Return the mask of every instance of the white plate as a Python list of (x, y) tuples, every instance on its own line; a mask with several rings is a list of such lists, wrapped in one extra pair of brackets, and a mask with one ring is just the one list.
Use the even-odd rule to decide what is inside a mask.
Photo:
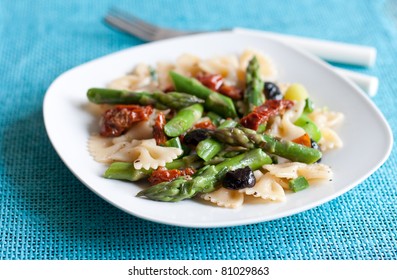
[[(270, 39), (227, 32), (203, 34), (152, 43), (124, 50), (89, 62), (68, 71), (55, 80), (46, 93), (43, 106), (45, 125), (50, 139), (56, 151), (71, 171), (90, 189), (105, 200), (128, 213), (144, 219), (166, 224), (189, 227), (220, 227), (241, 225), (267, 221), (295, 214), (322, 204), (346, 192), (372, 174), (387, 158), (390, 153), (393, 141), (390, 128), (381, 113), (363, 92), (350, 82), (334, 72), (329, 66), (318, 59), (307, 54)], [(241, 53), (245, 48), (253, 48), (261, 50), (272, 58), (279, 71), (279, 81), (299, 82), (306, 86), (317, 106), (325, 106), (345, 114), (345, 121), (338, 131), (344, 142), (344, 148), (325, 154), (322, 162), (331, 166), (335, 174), (333, 182), (313, 187), (297, 193), (288, 195), (285, 203), (247, 204), (238, 209), (226, 209), (213, 206), (193, 200), (188, 200), (177, 203), (157, 202), (135, 197), (140, 187), (132, 183), (106, 179), (101, 176), (106, 168), (92, 159), (87, 150), (87, 140), (93, 128), (93, 119), (85, 109), (87, 89), (93, 87), (103, 87), (111, 80), (123, 75), (139, 62), (154, 64), (160, 60), (174, 61), (176, 57), (185, 52), (196, 54), (202, 57), (210, 57), (216, 55)]]

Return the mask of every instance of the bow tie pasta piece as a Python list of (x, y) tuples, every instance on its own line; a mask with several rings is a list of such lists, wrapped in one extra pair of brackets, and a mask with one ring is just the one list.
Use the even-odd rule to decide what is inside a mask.
[(267, 81), (274, 81), (276, 80), (278, 75), (278, 71), (269, 57), (265, 55), (261, 52), (257, 50), (251, 49), (247, 49), (240, 55), (239, 62), (239, 68), (240, 70), (243, 74), (242, 80), (245, 80), (245, 77), (244, 77), (246, 69), (250, 60), (255, 56), (257, 57), (260, 67), (261, 79)]
[(325, 151), (339, 148), (343, 147), (343, 142), (336, 132), (333, 129), (326, 127), (320, 129), (322, 136), (322, 137), (318, 143), (321, 148), (321, 149), (324, 153)]
[(343, 122), (344, 116), (342, 113), (338, 112), (329, 111), (328, 109), (324, 108), (315, 108), (313, 112), (309, 114), (309, 116), (316, 124), (319, 128), (327, 127), (331, 128), (335, 128)]
[(94, 159), (100, 162), (109, 163), (117, 161), (122, 162), (134, 162), (134, 168), (138, 170), (142, 168), (147, 170), (151, 168), (156, 169), (161, 166), (165, 166), (165, 164), (171, 162), (184, 152), (182, 149), (170, 147), (162, 147), (156, 145), (155, 139), (139, 140), (133, 140), (130, 142), (122, 142), (112, 143), (111, 139), (98, 136), (92, 136), (89, 141), (89, 150)]
[(110, 163), (114, 161), (113, 156), (128, 143), (126, 142), (113, 143), (113, 139), (109, 137), (109, 138), (102, 137), (98, 135), (91, 135), (91, 136), (88, 141), (88, 150), (90, 154), (96, 161), (104, 163)]
[(176, 72), (185, 76), (193, 77), (197, 75), (200, 72), (199, 63), (201, 59), (197, 56), (190, 54), (183, 54), (177, 58), (176, 61), (175, 68), (175, 72)]
[(213, 74), (219, 74), (231, 85), (236, 85), (239, 79), (238, 75), (239, 67), (239, 63), (237, 57), (232, 55), (227, 56), (220, 56), (213, 58), (205, 60), (200, 61), (198, 65), (200, 69), (206, 73)]
[(113, 143), (126, 142), (130, 142), (135, 139), (136, 140), (138, 140), (149, 139), (153, 137), (153, 128), (155, 117), (158, 114), (151, 114), (149, 120), (145, 121), (143, 121), (133, 124), (131, 128), (124, 134), (120, 136), (116, 137), (114, 137), (112, 141)]
[(262, 166), (264, 169), (269, 171), (269, 173), (279, 178), (291, 179), (295, 179), (300, 176), (304, 176), (308, 180), (309, 184), (313, 183), (317, 181), (328, 181), (332, 179), (333, 173), (330, 167), (326, 165), (317, 163), (311, 164), (307, 164), (296, 162), (289, 162), (281, 164), (271, 164)]
[(215, 191), (201, 195), (201, 198), (207, 201), (214, 203), (218, 206), (228, 208), (237, 208), (241, 206), (243, 204), (244, 200), (244, 194), (239, 192), (240, 191), (229, 190), (225, 188), (221, 187)]
[(283, 116), (277, 116), (272, 119), (270, 123), (269, 127), (266, 131), (266, 133), (273, 136), (282, 138), (288, 140), (292, 140), (297, 138), (305, 134), (305, 130), (302, 128), (294, 124), (294, 123), (300, 116), (304, 110), (305, 102), (300, 101), (296, 101), (293, 107), (285, 112)]
[(156, 66), (157, 74), (158, 87), (162, 90), (167, 90), (173, 87), (173, 84), (169, 75), (169, 71), (174, 71), (185, 76), (194, 77), (200, 72), (199, 63), (201, 60), (200, 58), (194, 55), (190, 54), (181, 54), (176, 60), (175, 64), (170, 62), (164, 61), (159, 61)]
[(281, 118), (280, 116), (276, 116), (269, 121), (269, 125), (267, 129), (266, 130), (266, 134), (270, 135), (274, 137), (280, 137), (281, 139), (282, 131), (282, 127)]
[(172, 83), (171, 79), (169, 75), (169, 72), (175, 70), (175, 65), (172, 63), (164, 61), (159, 61), (161, 62), (158, 62), (156, 67), (157, 73), (157, 77), (159, 88), (159, 89), (163, 91), (172, 87)]
[(141, 83), (141, 82), (140, 78), (134, 75), (125, 75), (110, 82), (107, 86), (107, 87), (112, 89), (127, 90), (132, 90), (139, 87)]
[[(110, 138), (103, 137), (96, 135), (92, 135), (88, 142), (88, 148), (90, 153), (96, 161), (106, 163), (111, 163), (116, 161), (123, 162), (132, 162), (130, 152), (132, 148), (139, 144), (139, 140), (125, 141), (121, 141), (118, 137)], [(119, 137), (126, 137), (124, 135)]]
[(171, 162), (184, 152), (183, 150), (178, 148), (157, 146), (155, 139), (150, 139), (146, 140), (133, 140), (132, 143), (133, 147), (128, 151), (131, 161), (134, 163), (134, 167), (138, 170), (142, 168), (147, 170), (151, 168), (156, 169), (160, 166), (164, 166), (168, 163)]
[(246, 188), (238, 191), (230, 190), (222, 187), (210, 193), (202, 194), (201, 197), (203, 199), (211, 202), (221, 207), (230, 208), (238, 208), (243, 204), (245, 199), (247, 195), (251, 197), (259, 198), (262, 202), (271, 201), (278, 201), (280, 202), (285, 201), (285, 195), (284, 188), (288, 188), (288, 184), (285, 180), (278, 178), (274, 176), (269, 173), (264, 174), (259, 171), (255, 171), (254, 174), (257, 181), (254, 187), (250, 188)]
[(148, 64), (140, 63), (128, 74), (114, 80), (110, 82), (107, 86), (108, 88), (115, 89), (123, 90), (138, 91), (149, 90), (147, 91), (155, 90), (158, 86), (157, 81), (152, 77), (151, 73), (151, 69)]
[(318, 143), (320, 147), (323, 152), (329, 150), (340, 148), (343, 146), (343, 142), (337, 133), (335, 132), (334, 128), (341, 124), (344, 119), (343, 113), (330, 111), (325, 108), (320, 108), (314, 110), (310, 115), (309, 113), (309, 118), (317, 125), (320, 130), (322, 137)]
[(328, 181), (332, 180), (333, 176), (333, 173), (330, 167), (326, 165), (322, 164), (313, 164), (309, 165), (307, 165), (303, 168), (300, 168), (298, 171), (299, 176), (303, 176), (310, 182), (308, 183), (313, 183), (317, 181)]
[(258, 179), (254, 187), (250, 188), (245, 188), (239, 191), (239, 192), (243, 193), (247, 195), (251, 195), (255, 197), (259, 197), (265, 200), (278, 201), (285, 201), (285, 195), (284, 188), (288, 188), (288, 182), (269, 173), (266, 173)]
[(281, 119), (281, 137), (289, 141), (299, 137), (305, 134), (305, 130), (302, 128), (295, 125), (294, 123), (299, 117), (302, 113), (305, 105), (304, 102), (295, 102), (295, 105), (290, 109), (285, 112)]
[(98, 135), (91, 135), (88, 141), (88, 150), (90, 154), (96, 161), (104, 163), (110, 163), (116, 160), (124, 161), (124, 162), (128, 161), (128, 153), (126, 153), (125, 148), (131, 147), (131, 142), (135, 139), (139, 140), (152, 138), (153, 132), (151, 121), (143, 121), (133, 125), (126, 133), (120, 136), (116, 137), (102, 137)]
[(269, 171), (270, 174), (274, 175), (279, 178), (281, 178), (294, 179), (298, 177), (298, 169), (304, 167), (305, 163), (293, 162), (286, 162), (288, 163), (276, 164), (269, 164), (262, 167), (266, 170)]

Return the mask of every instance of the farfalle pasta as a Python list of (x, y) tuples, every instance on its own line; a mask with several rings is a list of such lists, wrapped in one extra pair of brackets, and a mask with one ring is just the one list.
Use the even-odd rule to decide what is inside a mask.
[(203, 194), (201, 197), (203, 199), (211, 202), (217, 205), (218, 206), (228, 208), (237, 208), (241, 206), (244, 202), (244, 194), (240, 192), (233, 190), (231, 190), (221, 187), (216, 190), (210, 193)]
[[(200, 70), (199, 64), (201, 60), (200, 59), (200, 58), (194, 55), (190, 54), (183, 54), (177, 58), (174, 70), (179, 73), (183, 75), (191, 76), (195, 76)], [(166, 76), (169, 73), (165, 73)]]
[(300, 176), (304, 176), (308, 181), (328, 181), (332, 179), (333, 173), (329, 166), (322, 164), (318, 163), (312, 164), (307, 164), (296, 162), (286, 162), (288, 163), (278, 164), (264, 165), (263, 169), (267, 170), (272, 175), (278, 178), (291, 179), (295, 179)]
[(335, 149), (343, 147), (343, 142), (335, 130), (343, 121), (344, 117), (343, 113), (330, 111), (326, 108), (319, 109), (315, 109), (308, 117), (314, 121), (321, 131), (322, 137), (318, 143), (321, 147), (323, 151)]
[(213, 74), (220, 74), (228, 83), (236, 84), (238, 80), (239, 67), (239, 63), (238, 59), (234, 56), (221, 56), (215, 58), (204, 60), (198, 63), (199, 69), (206, 73)]
[(257, 50), (247, 49), (238, 54), (231, 54), (202, 58), (193, 54), (183, 54), (173, 61), (159, 61), (156, 65), (138, 64), (129, 73), (108, 83), (108, 88), (90, 88), (86, 94), (91, 104), (87, 108), (99, 121), (98, 133), (92, 134), (88, 141), (88, 150), (95, 160), (107, 165), (104, 178), (134, 181), (146, 180), (152, 185), (139, 191), (136, 196), (158, 201), (171, 202), (195, 198), (213, 205), (228, 208), (237, 208), (249, 202), (276, 203), (288, 201), (288, 196), (312, 185), (320, 185), (333, 179), (333, 173), (330, 167), (320, 161), (324, 153), (344, 146), (336, 128), (343, 122), (343, 114), (324, 108), (314, 108), (313, 101), (304, 86), (294, 81), (278, 81), (278, 71), (270, 57)]
[(252, 195), (252, 196), (261, 198), (265, 200), (276, 201), (285, 201), (285, 193), (284, 188), (287, 188), (288, 184), (287, 182), (267, 172), (263, 174), (258, 179), (254, 187), (250, 188), (245, 188), (239, 191), (247, 195)]
[(101, 137), (100, 135), (96, 134), (91, 135), (88, 142), (88, 149), (90, 153), (96, 161), (104, 163), (110, 163), (119, 160), (128, 161), (128, 156), (126, 153), (132, 145), (131, 142), (135, 140), (139, 140), (152, 138), (153, 132), (153, 122), (149, 120), (136, 123), (124, 134), (120, 136), (116, 137)]
[(292, 108), (284, 113), (283, 116), (278, 116), (274, 117), (272, 121), (269, 124), (266, 133), (273, 136), (282, 138), (288, 140), (292, 140), (304, 134), (305, 134), (305, 130), (301, 127), (294, 124), (295, 121), (301, 116), (304, 109), (305, 103), (300, 101), (301, 102), (296, 102)]
[(167, 163), (171, 162), (184, 152), (181, 149), (173, 147), (164, 147), (156, 145), (155, 139), (149, 139), (147, 140), (133, 140), (132, 144), (134, 145), (128, 152), (131, 157), (131, 161), (133, 161), (135, 168), (139, 170), (143, 168), (147, 170), (165, 166)]

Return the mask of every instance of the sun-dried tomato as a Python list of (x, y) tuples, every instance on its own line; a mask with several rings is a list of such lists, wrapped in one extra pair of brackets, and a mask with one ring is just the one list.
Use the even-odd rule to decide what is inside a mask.
[(114, 108), (107, 110), (103, 115), (101, 121), (101, 125), (100, 132), (101, 136), (109, 137), (110, 136), (118, 136), (122, 134), (127, 130), (135, 123), (141, 121), (147, 120), (152, 113), (154, 109), (150, 106), (128, 105), (119, 105)]
[(205, 86), (212, 90), (220, 93), (233, 99), (238, 100), (242, 98), (242, 90), (236, 87), (228, 85), (225, 84), (222, 75), (218, 74), (201, 74), (196, 77), (198, 81), (199, 81)]
[(160, 184), (158, 183), (164, 182), (168, 182), (182, 176), (193, 175), (196, 171), (192, 168), (186, 168), (182, 170), (177, 169), (173, 169), (169, 170), (163, 167), (159, 167), (158, 169), (154, 170), (148, 179), (149, 182), (153, 185)]
[(164, 90), (165, 93), (171, 92), (175, 91), (175, 89), (173, 85), (171, 85), (166, 88)]
[(153, 129), (153, 136), (156, 141), (156, 142), (157, 145), (161, 145), (165, 143), (167, 141), (167, 137), (164, 132), (164, 127), (166, 123), (166, 120), (165, 115), (161, 112), (157, 115)]
[(212, 122), (211, 120), (207, 120), (205, 121), (204, 121), (194, 124), (194, 128), (197, 129), (202, 129), (215, 130), (216, 128), (216, 127)]
[(294, 104), (294, 102), (290, 100), (266, 100), (264, 104), (255, 108), (253, 112), (250, 113), (246, 116), (241, 119), (240, 123), (245, 127), (255, 130), (257, 130), (260, 124), (267, 123), (268, 119), (275, 116), (284, 114), (285, 110), (290, 109)]
[(218, 91), (219, 89), (222, 85), (224, 81), (223, 82), (223, 77), (219, 74), (203, 74), (196, 77), (198, 81), (199, 81), (205, 86), (209, 88), (214, 91)]
[(242, 98), (243, 92), (242, 90), (234, 86), (226, 85), (224, 82), (220, 88), (219, 88), (218, 92), (235, 100), (239, 100)]

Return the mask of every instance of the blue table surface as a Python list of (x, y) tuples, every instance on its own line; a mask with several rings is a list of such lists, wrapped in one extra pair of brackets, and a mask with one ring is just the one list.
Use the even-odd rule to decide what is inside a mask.
[(296, 215), (268, 222), (238, 227), (210, 229), (190, 229), (157, 224), (128, 215), (99, 198), (75, 178), (63, 163), (52, 147), (46, 134), (42, 114), (43, 97), (49, 85), (61, 73), (80, 64), (110, 53), (143, 43), (142, 41), (111, 29), (104, 24), (102, 19), (110, 7), (115, 6), (128, 10), (151, 22), (171, 28), (216, 30), (220, 28), (238, 26), (374, 46), (378, 51), (377, 63), (373, 68), (346, 67), (379, 77), (380, 85), (378, 95), (372, 99), (388, 120), (396, 138), (397, 92), (397, 1), (344, 0), (262, 1), (222, 1), (152, 0), (112, 1), (108, 0), (86, 1), (73, 0), (69, 1), (14, 1), (0, 0), (0, 206), (0, 259), (243, 259), (397, 259), (397, 233), (396, 180), (397, 154), (394, 148), (386, 163), (367, 179), (349, 192), (323, 205)]

